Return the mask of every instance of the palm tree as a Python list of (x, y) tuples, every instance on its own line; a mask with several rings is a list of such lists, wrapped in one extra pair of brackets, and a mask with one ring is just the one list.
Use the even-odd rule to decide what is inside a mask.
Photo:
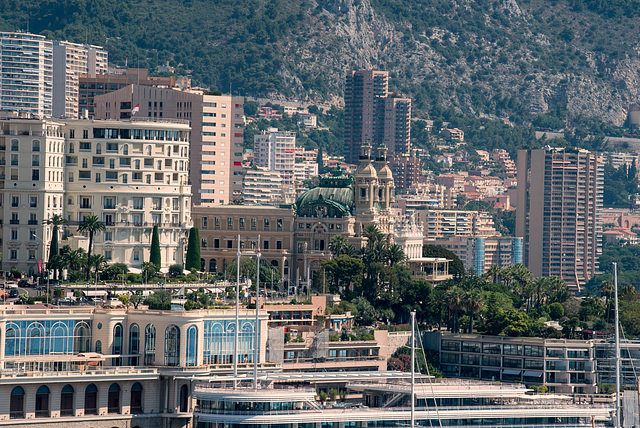
[(500, 274), (501, 270), (500, 266), (496, 264), (492, 264), (489, 268), (486, 273), (492, 280), (493, 283), (497, 283), (497, 280)]
[(89, 261), (89, 266), (93, 266), (94, 267), (95, 275), (96, 280), (98, 277), (99, 272), (103, 270), (107, 265), (107, 260), (103, 255), (99, 254), (95, 254), (88, 257)]
[(71, 270), (79, 270), (82, 265), (86, 262), (86, 255), (85, 250), (81, 248), (76, 250), (71, 250), (65, 251), (62, 255), (63, 262), (62, 263), (62, 268), (67, 268)]
[(144, 262), (141, 267), (142, 271), (143, 279), (146, 276), (147, 279), (156, 275), (158, 271), (157, 267), (154, 263), (150, 262)]
[(445, 295), (446, 303), (451, 313), (452, 319), (452, 328), (451, 326), (452, 333), (458, 333), (458, 314), (459, 310), (463, 308), (463, 300), (464, 292), (461, 288), (457, 286), (453, 286), (446, 291)]
[(404, 263), (407, 259), (407, 257), (401, 247), (396, 244), (392, 244), (387, 248), (386, 253), (386, 258), (390, 266), (394, 266), (396, 264), (400, 264)]
[(468, 332), (470, 334), (472, 333), (473, 325), (474, 314), (478, 312), (483, 308), (484, 304), (484, 299), (482, 294), (480, 290), (475, 288), (466, 292), (463, 297), (463, 303), (465, 308), (466, 308), (469, 319)]
[(605, 305), (607, 309), (606, 319), (608, 323), (610, 319), (610, 307), (609, 303), (611, 298), (614, 294), (614, 287), (612, 282), (608, 280), (604, 280), (599, 284), (599, 289), (601, 296), (605, 298)]
[(99, 232), (106, 230), (106, 226), (103, 222), (99, 220), (97, 216), (92, 215), (85, 217), (78, 227), (78, 233), (88, 233), (89, 235), (88, 253), (87, 264), (86, 280), (89, 281), (90, 275), (91, 266), (90, 262), (91, 258), (93, 241), (94, 233)]
[(342, 235), (334, 235), (330, 240), (329, 245), (329, 249), (333, 257), (337, 257), (341, 255), (346, 255), (351, 256), (354, 254), (355, 250), (346, 237)]
[(57, 260), (59, 255), (58, 240), (58, 232), (59, 226), (68, 225), (68, 221), (58, 214), (54, 214), (49, 220), (45, 220), (43, 224), (53, 226), (50, 243), (48, 266), (48, 269), (54, 269), (54, 279), (58, 279), (59, 260)]

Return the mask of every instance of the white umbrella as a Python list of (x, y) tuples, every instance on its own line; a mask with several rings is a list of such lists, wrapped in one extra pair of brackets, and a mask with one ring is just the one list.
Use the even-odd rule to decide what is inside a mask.
[(161, 268), (160, 271), (160, 273), (166, 274), (169, 273), (169, 268)]
[(192, 271), (184, 269), (183, 272), (183, 274), (187, 275), (192, 273), (190, 272)]
[(132, 267), (128, 267), (128, 271), (131, 273), (136, 274), (141, 274), (142, 272), (142, 270), (138, 268)]

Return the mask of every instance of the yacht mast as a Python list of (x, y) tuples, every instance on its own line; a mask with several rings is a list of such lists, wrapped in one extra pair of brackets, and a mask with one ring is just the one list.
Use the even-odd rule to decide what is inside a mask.
[(253, 356), (254, 360), (253, 383), (254, 389), (257, 389), (258, 385), (257, 377), (258, 369), (258, 351), (260, 342), (259, 339), (259, 287), (260, 265), (261, 252), (260, 249), (260, 235), (258, 235), (257, 254), (256, 258), (257, 266), (256, 285), (255, 308), (255, 315), (254, 338), (254, 354)]
[(411, 428), (415, 428), (415, 311), (411, 311), (411, 327), (412, 331), (411, 338)]
[(616, 369), (616, 428), (621, 428), (620, 407), (620, 360), (619, 327), (619, 318), (618, 295), (617, 266), (617, 262), (613, 262), (614, 278), (614, 286), (615, 308), (615, 349), (616, 357), (615, 355)]
[(241, 257), (240, 246), (240, 236), (238, 233), (237, 250), (237, 274), (235, 304), (235, 317), (234, 340), (233, 370), (234, 380), (233, 379), (234, 390), (237, 386), (238, 366), (237, 361), (238, 353), (239, 331), (238, 324), (239, 326), (239, 294), (240, 286), (239, 288), (240, 278), (240, 261)]

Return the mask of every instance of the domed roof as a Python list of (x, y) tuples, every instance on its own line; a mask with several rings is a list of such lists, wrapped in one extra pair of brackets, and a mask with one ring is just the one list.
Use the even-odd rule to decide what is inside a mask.
[(345, 187), (317, 187), (306, 192), (299, 197), (296, 202), (296, 212), (298, 216), (311, 217), (322, 217), (326, 216), (333, 217), (337, 217), (348, 216), (352, 214), (355, 203), (355, 195), (352, 185)]
[(392, 179), (392, 172), (388, 165), (384, 165), (382, 168), (377, 171), (377, 177), (380, 179)]
[(355, 174), (356, 177), (367, 177), (376, 178), (377, 176), (377, 172), (375, 168), (371, 163), (369, 163), (359, 166)]

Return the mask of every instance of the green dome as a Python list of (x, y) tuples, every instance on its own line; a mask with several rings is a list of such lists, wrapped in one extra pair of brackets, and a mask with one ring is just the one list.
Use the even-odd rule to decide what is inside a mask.
[(300, 196), (296, 202), (296, 212), (298, 216), (305, 217), (337, 217), (350, 216), (353, 212), (355, 201), (355, 195), (352, 185), (342, 187), (317, 187), (306, 192)]

